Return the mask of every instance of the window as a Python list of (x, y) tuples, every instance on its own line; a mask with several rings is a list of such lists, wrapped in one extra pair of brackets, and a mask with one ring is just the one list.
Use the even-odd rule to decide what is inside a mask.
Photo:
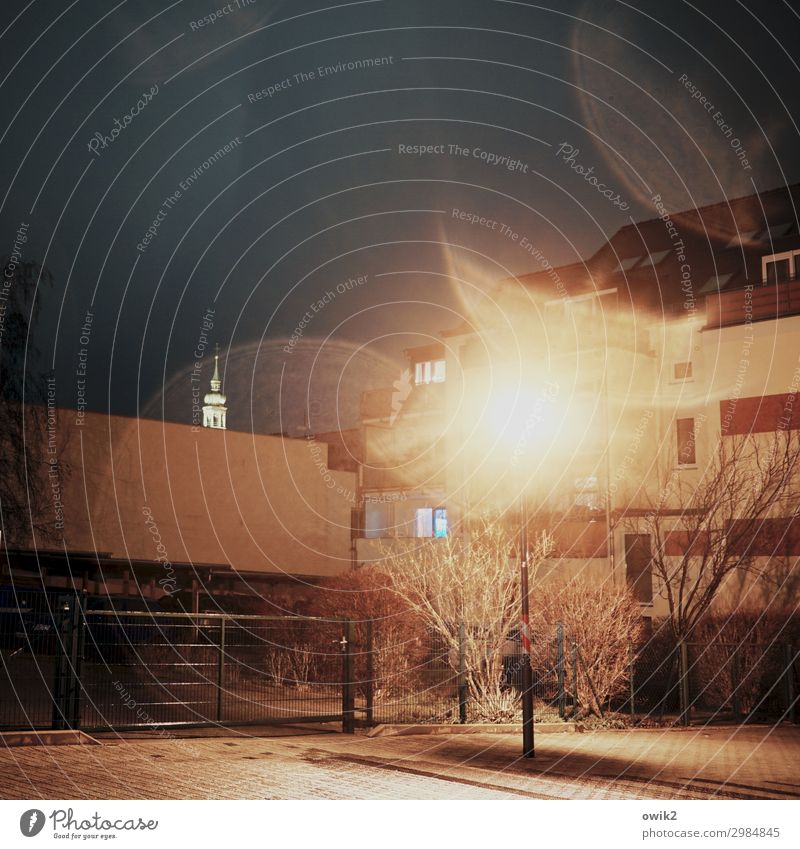
[(380, 538), (391, 537), (395, 535), (394, 520), (394, 504), (390, 501), (368, 496), (365, 504), (364, 527), (364, 538)]
[(414, 536), (420, 538), (433, 536), (433, 525), (432, 516), (433, 512), (431, 508), (417, 508), (415, 511), (414, 532)]
[(766, 264), (767, 280), (767, 284), (773, 284), (785, 282), (790, 279), (790, 263), (789, 259), (773, 260)]
[(722, 290), (730, 282), (733, 277), (733, 273), (725, 273), (727, 274), (716, 275), (712, 275), (699, 290), (701, 294), (717, 292)]
[(695, 427), (695, 422), (694, 418), (683, 418), (677, 420), (676, 424), (677, 440), (677, 451), (678, 465), (694, 465), (696, 462)]
[(574, 479), (574, 491), (575, 495), (574, 502), (575, 506), (596, 510), (600, 509), (598, 486), (598, 481), (596, 476), (587, 476)]
[(787, 251), (762, 257), (762, 283), (767, 284), (777, 284), (785, 282), (791, 279), (797, 279), (800, 274), (800, 252)]
[(415, 367), (415, 384), (420, 385), (435, 383), (441, 383), (445, 381), (445, 360), (441, 360), (418, 362)]
[(641, 258), (641, 255), (637, 256), (623, 258), (616, 267), (612, 269), (612, 273), (629, 271), (638, 263)]
[(772, 241), (773, 239), (780, 238), (787, 235), (792, 228), (793, 224), (792, 222), (785, 222), (777, 225), (770, 225), (761, 235), (760, 239)]
[(673, 365), (673, 378), (676, 380), (686, 380), (692, 378), (692, 363), (690, 362), (678, 362)]
[(419, 538), (424, 537), (428, 537), (443, 538), (447, 536), (448, 530), (447, 510), (443, 507), (434, 508), (425, 508), (418, 508), (415, 510), (414, 531), (414, 536)]
[(671, 252), (668, 250), (664, 250), (649, 254), (647, 258), (640, 267), (653, 266), (659, 265), (667, 256)]
[(650, 534), (625, 534), (625, 545), (626, 577), (627, 583), (637, 601), (649, 605), (653, 603), (652, 560)]
[(748, 243), (758, 234), (758, 230), (750, 230), (734, 235), (725, 247), (728, 248), (741, 248), (742, 245)]

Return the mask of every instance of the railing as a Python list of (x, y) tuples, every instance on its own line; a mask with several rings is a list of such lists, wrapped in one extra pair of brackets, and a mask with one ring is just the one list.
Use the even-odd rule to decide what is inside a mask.
[(751, 287), (723, 292), (715, 295), (707, 295), (705, 299), (706, 321), (705, 329), (714, 329), (800, 314), (800, 279), (774, 284), (756, 284)]

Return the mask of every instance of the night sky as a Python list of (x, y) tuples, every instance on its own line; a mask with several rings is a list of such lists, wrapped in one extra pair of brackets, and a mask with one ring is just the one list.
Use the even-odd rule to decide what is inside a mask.
[[(469, 313), (471, 298), (509, 275), (541, 270), (531, 256), (489, 222), (504, 223), (528, 238), (554, 266), (587, 257), (624, 224), (656, 216), (650, 197), (658, 192), (673, 211), (800, 181), (797, 92), (800, 22), (797, 3), (566, 2), (534, 3), (467, 0), (366, 0), (348, 3), (184, 0), (180, 1), (4, 0), (0, 12), (2, 104), (1, 255), (11, 254), (20, 225), (29, 225), (22, 258), (44, 264), (54, 279), (36, 293), (41, 310), (30, 344), (29, 368), (54, 369), (60, 405), (76, 407), (79, 369), (87, 409), (191, 422), (192, 371), (200, 371), (205, 392), (215, 343), (221, 346), (231, 429), (296, 432), (307, 410), (316, 431), (353, 425), (360, 390), (396, 380), (405, 347), (426, 343)], [(604, 194), (574, 166), (591, 170), (608, 191)]]

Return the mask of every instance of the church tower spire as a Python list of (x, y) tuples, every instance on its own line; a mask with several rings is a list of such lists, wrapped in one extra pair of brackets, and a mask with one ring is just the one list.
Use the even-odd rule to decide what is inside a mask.
[(215, 361), (214, 372), (210, 382), (210, 392), (204, 396), (203, 419), (203, 427), (218, 429), (226, 429), (226, 420), (227, 410), (225, 394), (221, 392), (222, 384), (219, 372), (219, 345), (217, 344), (215, 350)]

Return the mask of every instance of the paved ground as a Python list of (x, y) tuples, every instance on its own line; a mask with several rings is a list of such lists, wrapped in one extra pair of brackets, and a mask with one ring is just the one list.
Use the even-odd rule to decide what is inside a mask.
[(516, 735), (483, 734), (450, 736), (355, 737), (333, 733), (264, 730), (265, 736), (253, 736), (253, 730), (199, 738), (105, 738), (100, 746), (35, 746), (0, 750), (0, 795), (4, 798), (46, 798), (85, 799), (107, 798), (460, 799), (580, 798), (585, 799), (754, 798), (800, 798), (800, 728), (760, 728), (750, 727), (539, 735), (536, 761), (522, 761), (518, 756), (520, 742)]

